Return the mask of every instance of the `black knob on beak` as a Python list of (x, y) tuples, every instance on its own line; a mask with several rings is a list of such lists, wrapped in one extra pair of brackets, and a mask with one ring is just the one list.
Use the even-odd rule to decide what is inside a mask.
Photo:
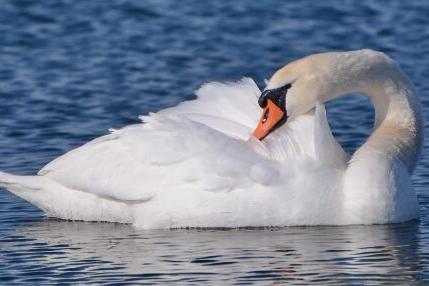
[(285, 110), (286, 96), (288, 90), (291, 86), (291, 84), (286, 84), (286, 85), (275, 89), (271, 89), (263, 91), (260, 96), (258, 100), (258, 103), (261, 108), (265, 108), (267, 104), (267, 100), (270, 99), (276, 105), (283, 110)]
[(258, 103), (261, 108), (265, 108), (267, 104), (268, 97), (267, 97), (271, 91), (272, 90), (266, 90), (264, 91), (263, 91), (258, 100)]

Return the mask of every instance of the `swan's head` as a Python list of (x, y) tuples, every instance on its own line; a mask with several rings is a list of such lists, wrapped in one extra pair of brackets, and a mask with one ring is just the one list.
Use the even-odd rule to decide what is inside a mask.
[(259, 103), (263, 109), (263, 113), (258, 125), (254, 132), (254, 136), (261, 140), (274, 130), (293, 118), (303, 114), (314, 108), (318, 102), (322, 103), (341, 95), (353, 92), (362, 92), (368, 94), (374, 93), (375, 84), (383, 81), (379, 78), (389, 74), (388, 78), (400, 78), (401, 74), (393, 60), (383, 53), (367, 49), (348, 52), (334, 52), (315, 54), (292, 62), (275, 72), (269, 81), (267, 86), (260, 96)]
[(331, 83), (336, 82), (332, 76), (332, 71), (336, 69), (332, 53), (325, 53), (310, 56), (290, 63), (275, 72), (269, 81), (266, 88), (262, 93), (258, 102), (263, 110), (261, 118), (253, 134), (257, 138), (261, 140), (273, 131), (293, 118), (303, 114), (315, 107), (318, 101), (323, 102), (329, 99), (329, 94), (334, 94), (336, 87)]

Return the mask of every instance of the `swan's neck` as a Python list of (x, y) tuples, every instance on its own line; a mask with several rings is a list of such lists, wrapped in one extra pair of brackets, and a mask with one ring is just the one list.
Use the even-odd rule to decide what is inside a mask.
[(418, 100), (414, 95), (412, 84), (409, 81), (392, 61), (386, 61), (379, 65), (374, 66), (370, 69), (365, 71), (364, 76), (360, 76), (357, 85), (349, 91), (365, 93), (370, 97), (374, 105), (375, 113), (374, 131), (365, 143), (355, 153), (352, 160), (357, 160), (363, 157), (371, 156), (375, 153), (382, 154), (390, 158), (399, 160), (404, 163), (410, 174), (413, 172), (422, 146), (423, 133), (422, 128), (422, 117)]
[(397, 86), (392, 82), (386, 84), (384, 91), (379, 90), (377, 94), (370, 94), (374, 105), (375, 113), (374, 131), (365, 144), (357, 151), (361, 152), (382, 152), (388, 156), (399, 160), (403, 162), (407, 168), (410, 174), (413, 172), (421, 150), (423, 135), (422, 128), (422, 121), (419, 104), (414, 96), (411, 88), (399, 85)]

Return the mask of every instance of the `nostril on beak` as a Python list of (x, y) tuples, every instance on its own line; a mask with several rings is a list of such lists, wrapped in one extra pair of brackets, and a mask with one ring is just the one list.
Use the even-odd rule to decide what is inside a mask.
[(267, 120), (269, 116), (269, 108), (267, 108), (263, 116), (262, 123), (265, 123)]

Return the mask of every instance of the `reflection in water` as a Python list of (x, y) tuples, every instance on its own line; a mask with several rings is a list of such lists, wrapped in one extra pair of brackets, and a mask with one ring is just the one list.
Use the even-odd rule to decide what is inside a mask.
[(6, 265), (1, 265), (0, 272), (22, 276), (23, 281), (30, 282), (32, 278), (28, 271), (46, 274), (43, 279), (38, 276), (37, 281), (71, 282), (78, 278), (80, 282), (90, 281), (94, 283), (106, 281), (151, 282), (183, 281), (187, 283), (209, 281), (221, 283), (227, 281), (245, 282), (266, 280), (299, 284), (314, 283), (347, 283), (383, 280), (393, 283), (419, 281), (423, 272), (422, 266), (427, 261), (419, 256), (418, 233), (418, 223), (393, 225), (333, 227), (296, 227), (276, 229), (251, 229), (229, 230), (210, 229), (200, 230), (137, 230), (128, 225), (112, 224), (102, 224), (48, 220), (21, 228), (1, 241), (0, 249)]

